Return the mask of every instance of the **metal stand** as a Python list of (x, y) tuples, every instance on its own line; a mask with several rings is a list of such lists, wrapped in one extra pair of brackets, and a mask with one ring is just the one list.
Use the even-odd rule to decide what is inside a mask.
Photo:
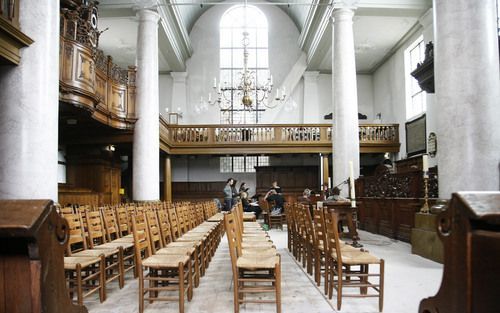
[(429, 213), (428, 196), (428, 172), (424, 172), (424, 203), (420, 210), (420, 213), (424, 213), (427, 214)]

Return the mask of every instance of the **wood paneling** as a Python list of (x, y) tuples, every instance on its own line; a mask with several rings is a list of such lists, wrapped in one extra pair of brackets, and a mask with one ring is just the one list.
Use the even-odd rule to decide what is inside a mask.
[(302, 195), (304, 189), (308, 188), (312, 190), (319, 190), (319, 166), (267, 166), (265, 167), (256, 167), (256, 193), (263, 195), (268, 191), (273, 181), (277, 181), (279, 186), (281, 187), (286, 201), (291, 202), (296, 202), (298, 196)]
[[(121, 184), (121, 169), (119, 163), (113, 161), (92, 156), (83, 156), (67, 156), (67, 180), (69, 185), (76, 189), (73, 191), (63, 193), (63, 199), (69, 201), (68, 197), (72, 194), (76, 196), (79, 189), (84, 188), (91, 191), (85, 194), (85, 191), (80, 191), (81, 198), (74, 198), (74, 200), (82, 200), (86, 196), (95, 201), (95, 195), (97, 195), (97, 205), (117, 204), (121, 202), (119, 191)], [(59, 199), (62, 204), (66, 204)]]
[(223, 199), (223, 189), (226, 184), (226, 181), (218, 181), (214, 182), (172, 182), (172, 195), (173, 201), (186, 200), (192, 200), (211, 199), (216, 198)]

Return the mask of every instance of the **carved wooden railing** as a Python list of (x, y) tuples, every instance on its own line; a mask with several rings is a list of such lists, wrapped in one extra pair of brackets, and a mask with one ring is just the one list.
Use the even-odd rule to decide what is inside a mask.
[[(229, 149), (234, 149), (238, 147), (239, 151), (246, 148), (250, 150), (258, 148), (253, 153), (279, 152), (285, 149), (294, 148), (296, 153), (313, 152), (331, 152), (332, 138), (332, 126), (327, 124), (307, 125), (277, 124), (269, 125), (265, 124), (253, 125), (168, 125), (165, 120), (160, 119), (160, 133), (162, 149), (177, 153), (173, 150), (196, 153), (228, 153)], [(367, 124), (360, 126), (360, 147), (363, 152), (399, 152), (399, 141), (398, 124)], [(216, 147), (218, 152), (211, 149)]]
[(88, 15), (89, 7), (78, 6), (74, 8), (68, 7), (60, 9), (60, 100), (89, 111), (92, 117), (100, 122), (119, 129), (132, 129), (135, 122), (135, 81), (136, 71), (135, 67), (129, 67), (127, 71), (114, 64), (110, 56), (105, 56), (102, 51), (97, 49), (97, 43), (100, 32), (88, 25), (88, 21), (83, 18)]

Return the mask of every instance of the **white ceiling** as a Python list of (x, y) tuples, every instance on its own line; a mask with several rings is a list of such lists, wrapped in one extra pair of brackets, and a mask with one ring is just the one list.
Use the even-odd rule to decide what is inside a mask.
[[(355, 14), (353, 27), (355, 46), (357, 71), (361, 73), (370, 73), (392, 52), (399, 42), (418, 22), (418, 18), (431, 7), (431, 0), (360, 0)], [(99, 29), (110, 28), (100, 36), (100, 48), (107, 54), (111, 55), (116, 63), (123, 67), (135, 64), (137, 26), (133, 6), (156, 0), (100, 0), (100, 12)], [(220, 0), (171, 0), (167, 3), (177, 3), (190, 5), (175, 5), (179, 20), (186, 32), (190, 32), (195, 22), (211, 5), (199, 5), (208, 2), (213, 3), (224, 2)], [(301, 32), (311, 6), (306, 4), (320, 0), (271, 0), (266, 2), (281, 3), (280, 8), (289, 15)], [(331, 72), (331, 27), (328, 26), (315, 53), (319, 61), (319, 68), (312, 68), (324, 72)], [(173, 70), (168, 59), (171, 54), (168, 49), (160, 47), (159, 65), (161, 71), (168, 71)], [(239, 0), (227, 0), (231, 3), (245, 1)]]

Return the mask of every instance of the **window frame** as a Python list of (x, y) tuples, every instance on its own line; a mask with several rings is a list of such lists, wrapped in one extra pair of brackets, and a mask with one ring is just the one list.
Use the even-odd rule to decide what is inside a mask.
[[(410, 73), (417, 68), (417, 64), (423, 62), (425, 55), (425, 42), (422, 34), (412, 42), (404, 52), (405, 66), (405, 96), (406, 100), (405, 109), (406, 120), (409, 121), (414, 119), (426, 113), (427, 106), (426, 95), (427, 93), (418, 85), (418, 81)], [(420, 104), (417, 103), (418, 100)]]

